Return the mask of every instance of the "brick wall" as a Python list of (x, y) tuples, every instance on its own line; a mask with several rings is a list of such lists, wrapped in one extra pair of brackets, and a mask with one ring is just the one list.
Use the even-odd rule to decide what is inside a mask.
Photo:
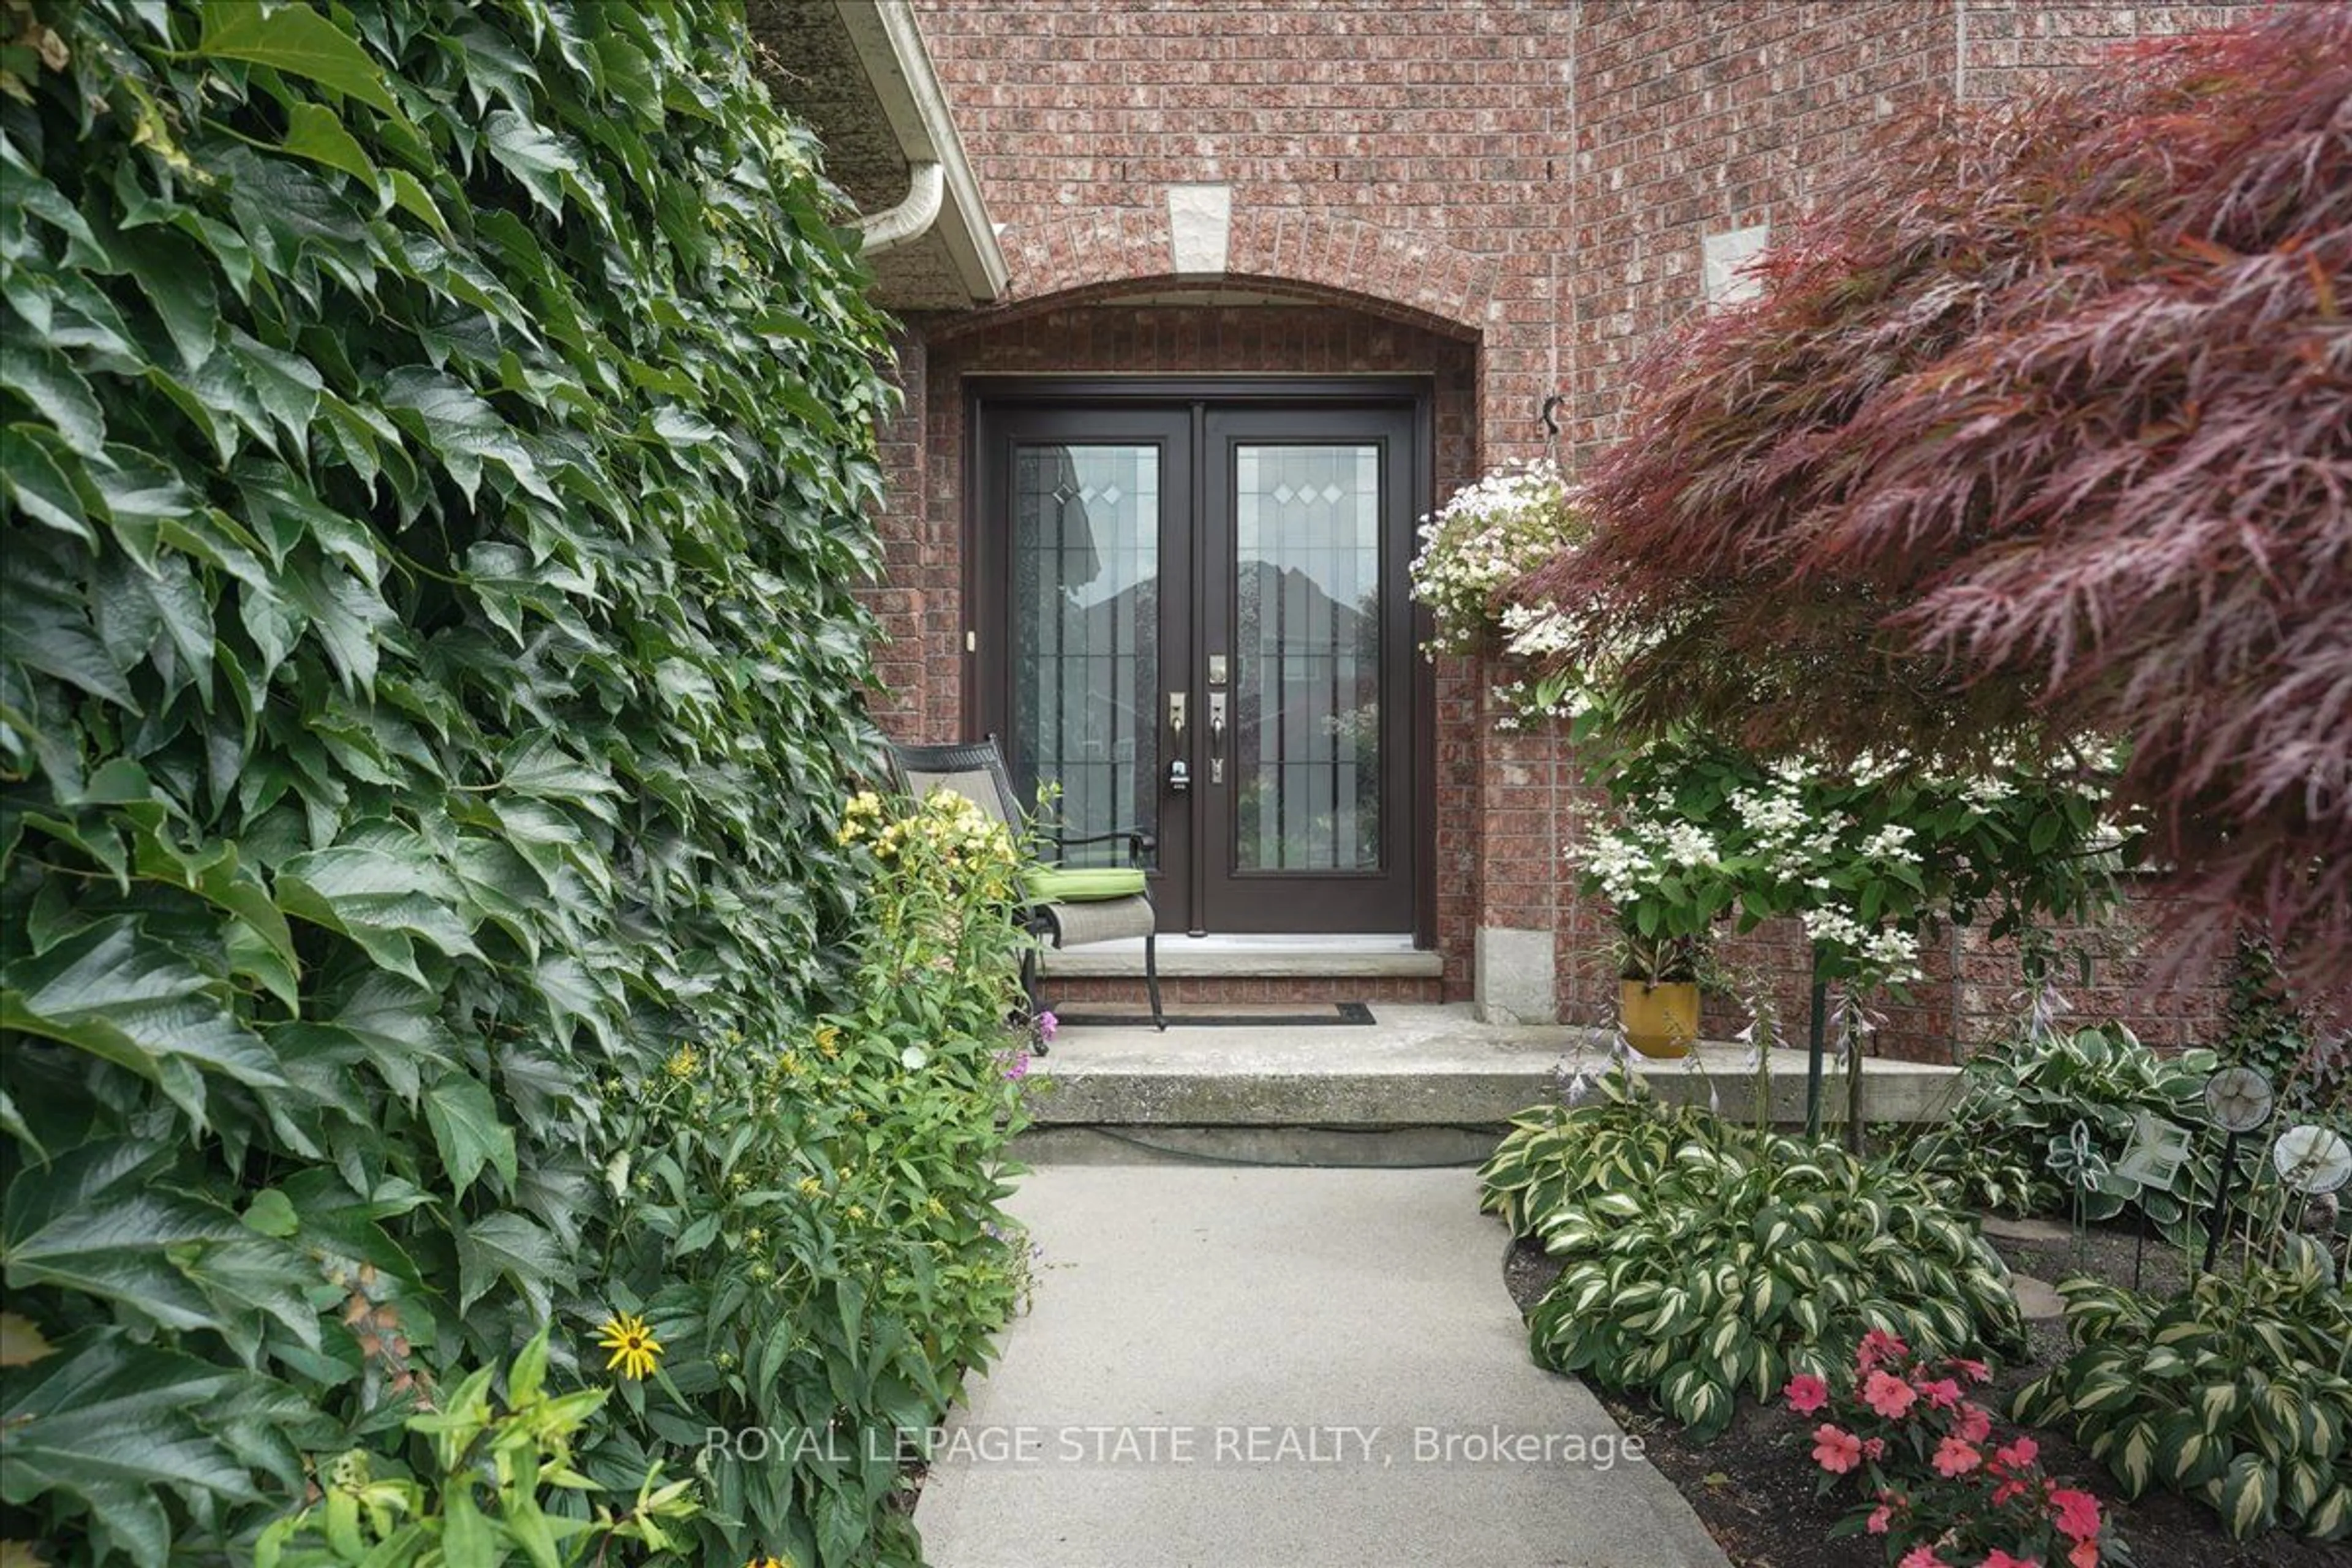
[(882, 519), (884, 579), (861, 595), (888, 634), (875, 660), (876, 687), (869, 698), (877, 719), (887, 731), (905, 741), (940, 738), (925, 719), (922, 706), (933, 682), (926, 640), (909, 632), (925, 625), (946, 581), (955, 577), (954, 549), (933, 538), (926, 523), (928, 477), (923, 439), (928, 419), (928, 355), (920, 335), (903, 331), (893, 340), (895, 378), (904, 396), (899, 417), (882, 431), (878, 455), (887, 480)]
[(1954, 26), (1958, 44), (1958, 68), (1953, 89), (1968, 102), (1991, 101), (2029, 92), (2097, 65), (2112, 49), (2133, 41), (2222, 26), (2273, 0), (2221, 0), (2218, 3), (2084, 4), (2079, 0), (1956, 0)]
[(1889, 114), (1951, 84), (1955, 49), (1952, 0), (1855, 0), (1843, 4), (1709, 5), (1680, 0), (1615, 0), (1580, 7), (1574, 57), (1572, 272), (1568, 288), (1574, 448), (1584, 458), (1613, 437), (1630, 370), (1662, 331), (1703, 307), (1699, 258), (1706, 235), (1787, 223), (1838, 184), (1840, 167)]
[[(1787, 223), (1839, 190), (1843, 165), (1891, 114), (1942, 93), (1981, 101), (2031, 89), (2088, 66), (2110, 45), (2220, 21), (2243, 5), (1993, 0), (916, 0), (919, 17), (1013, 271), (1010, 300), (992, 310), (911, 322), (904, 359), (908, 410), (890, 443), (889, 585), (876, 599), (895, 638), (884, 659), (887, 720), (901, 731), (947, 737), (961, 731), (962, 376), (982, 371), (1409, 371), (1438, 376), (1442, 490), (1479, 469), (1549, 448), (1536, 412), (1548, 395), (1566, 395), (1562, 458), (1586, 459), (1613, 435), (1632, 364), (1674, 324), (1703, 307), (1702, 249), (1708, 236)], [(1613, 1010), (1613, 978), (1599, 960), (1608, 929), (1561, 873), (1583, 786), (1557, 738), (1499, 730), (1479, 671), (1456, 663), (1439, 671), (1439, 859), (1446, 995), (1468, 995), (1478, 930), (1551, 932), (1562, 1016), (1598, 1021)], [(2011, 961), (1964, 941), (1912, 1004), (1889, 1010), (1888, 1048), (1938, 1057), (1999, 1011)], [(1223, 185), (1232, 205), (1223, 279), (1176, 275), (1168, 204), (1171, 185)], [(1802, 1032), (1804, 950), (1785, 928), (1740, 939), (1733, 955), (1780, 996), (1791, 1032)], [(1132, 296), (1223, 282), (1294, 305), (1139, 304)], [(2191, 1034), (2201, 1004), (2174, 999), (2157, 1036)]]

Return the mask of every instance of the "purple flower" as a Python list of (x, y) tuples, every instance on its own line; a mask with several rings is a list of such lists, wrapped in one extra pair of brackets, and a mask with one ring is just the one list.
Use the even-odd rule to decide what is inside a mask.
[(1055, 1039), (1058, 1029), (1058, 1018), (1052, 1010), (1040, 1011), (1036, 1017), (1037, 1036), (1042, 1042), (1050, 1043)]
[(1015, 1051), (1002, 1059), (1007, 1062), (1002, 1076), (1008, 1081), (1019, 1081), (1026, 1078), (1030, 1064), (1030, 1055), (1025, 1051)]

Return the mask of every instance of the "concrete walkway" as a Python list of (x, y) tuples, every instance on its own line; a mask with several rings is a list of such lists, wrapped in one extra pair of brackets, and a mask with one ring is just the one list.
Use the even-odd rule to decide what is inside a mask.
[(1467, 1170), (1281, 1169), (1162, 1165), (1045, 1165), (1026, 1177), (1013, 1205), (1044, 1250), (1034, 1310), (1010, 1331), (1003, 1357), (947, 1433), (915, 1514), (933, 1568), (1720, 1568), (1727, 1563), (1680, 1496), (1645, 1462), (1622, 1453), (1621, 1431), (1582, 1384), (1536, 1369), (1500, 1276), (1504, 1232), (1475, 1210), (1475, 1180)]

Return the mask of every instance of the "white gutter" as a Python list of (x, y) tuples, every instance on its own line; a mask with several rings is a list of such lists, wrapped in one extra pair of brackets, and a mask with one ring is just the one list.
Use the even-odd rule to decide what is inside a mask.
[(961, 282), (977, 303), (1003, 297), (1010, 273), (908, 0), (835, 0), (845, 30), (909, 165), (910, 192), (897, 206), (862, 221), (866, 255), (879, 255), (938, 228)]
[(939, 217), (943, 205), (945, 181), (941, 165), (934, 160), (912, 163), (908, 194), (897, 206), (856, 220), (863, 236), (862, 250), (868, 258), (884, 254), (928, 232)]

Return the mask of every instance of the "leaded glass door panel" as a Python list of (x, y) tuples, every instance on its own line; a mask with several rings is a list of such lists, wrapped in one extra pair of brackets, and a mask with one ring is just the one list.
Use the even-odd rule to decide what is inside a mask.
[(1411, 515), (1412, 423), (1404, 411), (1233, 410), (1207, 416), (1208, 488), (1202, 700), (1210, 716), (1211, 781), (1201, 808), (1204, 908), (1212, 925), (1250, 920), (1262, 931), (1396, 931), (1412, 929), (1411, 631), (1403, 576)]
[[(997, 728), (1015, 784), (1028, 799), (1046, 786), (1058, 821), (1073, 835), (1091, 836), (1139, 826), (1159, 840), (1150, 866), (1155, 905), (1165, 926), (1189, 928), (1190, 802), (1165, 788), (1181, 736), (1170, 726), (1167, 696), (1190, 653), (1187, 549), (1192, 488), (1188, 419), (1160, 412), (1092, 415), (1035, 409), (1010, 418), (997, 443), (1003, 664)], [(1126, 865), (1124, 843), (1073, 847), (1065, 864)]]

